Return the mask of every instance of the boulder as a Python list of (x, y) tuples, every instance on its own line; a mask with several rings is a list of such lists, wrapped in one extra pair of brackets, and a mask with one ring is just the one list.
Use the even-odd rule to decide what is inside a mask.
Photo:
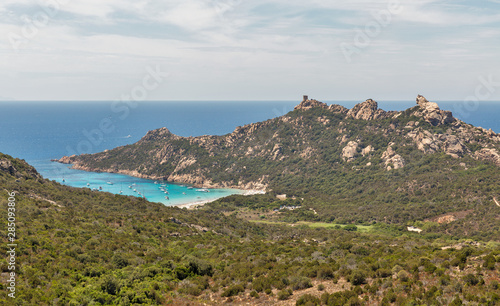
[(357, 154), (358, 143), (354, 141), (350, 141), (343, 149), (342, 151), (342, 155), (345, 161), (350, 161), (354, 159), (354, 158)]
[(368, 145), (368, 146), (363, 149), (362, 148), (361, 154), (364, 156), (368, 155), (370, 152), (374, 151), (374, 148), (370, 145)]
[(397, 169), (402, 168), (405, 166), (405, 160), (398, 154), (393, 150), (392, 145), (394, 145), (394, 143), (390, 143), (387, 149), (382, 155), (382, 161), (383, 159), (387, 170)]
[(14, 176), (17, 172), (17, 170), (12, 164), (10, 160), (6, 159), (2, 159), (1, 161), (0, 159), (0, 171), (3, 172), (7, 173)]
[(371, 120), (374, 119), (385, 118), (389, 115), (384, 110), (378, 109), (378, 103), (371, 99), (369, 99), (364, 102), (357, 104), (351, 109), (347, 113), (347, 117), (351, 117), (355, 119)]

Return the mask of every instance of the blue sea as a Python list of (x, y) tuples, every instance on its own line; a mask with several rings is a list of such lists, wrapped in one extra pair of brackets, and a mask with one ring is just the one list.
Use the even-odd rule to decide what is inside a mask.
[[(106, 101), (69, 101), (61, 102), (41, 101), (31, 102), (13, 101), (1, 101), (0, 106), (0, 152), (25, 160), (36, 168), (44, 177), (70, 186), (86, 188), (102, 188), (102, 191), (137, 196), (144, 195), (148, 200), (173, 205), (211, 200), (232, 194), (243, 193), (239, 190), (227, 189), (212, 189), (208, 192), (197, 191), (189, 186), (166, 182), (165, 191), (160, 189), (160, 183), (119, 174), (93, 173), (70, 169), (68, 165), (59, 164), (49, 161), (67, 155), (98, 152), (136, 142), (150, 130), (165, 127), (175, 134), (182, 136), (223, 135), (231, 132), (238, 126), (266, 120), (283, 115), (292, 110), (301, 101), (166, 101), (138, 102), (134, 104)], [(476, 105), (468, 105), (461, 101), (436, 101), (442, 109), (451, 110), (454, 116), (464, 121), (500, 133), (500, 102), (481, 102)], [(402, 110), (415, 105), (415, 101), (379, 101), (379, 107), (385, 110)], [(335, 103), (350, 108), (360, 101), (324, 101), (329, 104)]]

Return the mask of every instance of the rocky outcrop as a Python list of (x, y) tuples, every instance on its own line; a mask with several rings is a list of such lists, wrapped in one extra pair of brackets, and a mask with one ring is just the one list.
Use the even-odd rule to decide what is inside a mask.
[(389, 113), (383, 110), (378, 108), (378, 103), (371, 99), (369, 99), (364, 102), (360, 103), (356, 105), (351, 109), (347, 113), (347, 117), (351, 117), (355, 119), (370, 120), (384, 118), (388, 117)]
[(367, 156), (368, 155), (373, 151), (374, 151), (374, 147), (370, 145), (368, 145), (368, 146), (363, 149), (362, 149), (361, 153), (363, 156)]
[(14, 166), (13, 166), (11, 161), (7, 159), (1, 159), (0, 162), (0, 171), (6, 173), (11, 174), (9, 175), (15, 176), (18, 171), (17, 170)]
[(455, 135), (446, 133), (447, 134), (434, 134), (427, 130), (425, 130), (418, 128), (405, 135), (414, 141), (418, 149), (425, 153), (435, 153), (439, 151), (443, 151), (447, 154), (455, 158), (461, 157), (462, 156), (469, 151), (462, 139)]
[(281, 145), (276, 143), (271, 153), (272, 155), (272, 159), (275, 160), (283, 157), (283, 155), (282, 157), (283, 149)]
[(405, 127), (403, 128), (408, 129), (412, 129), (418, 126), (420, 122), (416, 121), (409, 121)]
[(8, 174), (17, 178), (28, 178), (41, 179), (42, 177), (33, 167), (27, 164), (24, 160), (14, 159), (7, 155), (0, 154), (0, 172)]
[(387, 170), (397, 169), (402, 168), (405, 166), (405, 160), (398, 154), (394, 151), (392, 147), (395, 143), (390, 143), (387, 149), (382, 155), (382, 159), (384, 162)]
[(192, 165), (196, 163), (197, 160), (193, 157), (183, 157), (179, 162), (173, 172), (174, 173), (176, 173), (186, 168), (187, 167)]
[[(342, 149), (342, 156), (344, 160), (348, 162), (354, 160), (358, 155), (359, 143), (355, 141), (349, 141), (346, 146)], [(374, 150), (373, 146), (369, 145), (368, 146), (362, 149), (361, 150), (361, 155), (364, 157), (370, 154)]]
[(314, 99), (304, 99), (299, 105), (295, 106), (294, 110), (307, 110), (309, 109), (318, 107), (327, 109), (328, 107), (329, 106), (325, 103), (318, 101)]
[(423, 95), (418, 95), (416, 101), (417, 105), (420, 106), (418, 110), (414, 112), (414, 116), (421, 117), (426, 121), (430, 123), (431, 125), (436, 126), (448, 124), (454, 122), (456, 119), (452, 116), (452, 112), (440, 110), (438, 104), (434, 102), (429, 102)]
[(480, 159), (489, 161), (494, 163), (498, 166), (500, 166), (500, 156), (499, 151), (493, 148), (483, 148), (482, 150), (476, 151), (474, 155), (476, 159)]
[(349, 110), (345, 107), (337, 104), (333, 104), (329, 106), (328, 109), (334, 113), (345, 114), (347, 114)]
[(62, 158), (53, 160), (51, 161), (55, 161), (63, 164), (71, 164), (73, 159), (76, 158), (77, 155), (72, 155), (70, 156), (63, 156)]
[(434, 153), (440, 150), (440, 146), (437, 139), (436, 135), (426, 130), (421, 129), (417, 129), (408, 133), (406, 137), (412, 138), (416, 145), (419, 150), (425, 153)]
[(343, 149), (342, 152), (342, 156), (345, 161), (352, 161), (355, 157), (357, 154), (358, 143), (354, 141), (350, 141)]
[(459, 158), (459, 157), (463, 156), (464, 153), (469, 151), (468, 149), (460, 139), (456, 136), (455, 135), (441, 134), (438, 138), (443, 143), (444, 151), (447, 154), (455, 158)]
[[(364, 120), (371, 120), (387, 118), (396, 118), (402, 114), (402, 112), (392, 111), (387, 112), (378, 108), (378, 103), (372, 99), (368, 99), (362, 103), (356, 104), (353, 108), (349, 109), (337, 104), (328, 105), (322, 102), (312, 99), (306, 99), (306, 97), (299, 105), (295, 106), (294, 110), (308, 110), (317, 107), (327, 109), (335, 113), (345, 114), (347, 117)], [(432, 125), (435, 126), (443, 125), (455, 122), (457, 120), (452, 116), (452, 112), (441, 110), (437, 103), (428, 101), (424, 96), (418, 94), (416, 102), (419, 107), (414, 111), (413, 116), (421, 117)], [(418, 122), (411, 121), (406, 128), (411, 128), (419, 124)]]
[(326, 125), (330, 123), (330, 119), (326, 118), (323, 116), (319, 117), (318, 117), (317, 121), (323, 124), (324, 125)]

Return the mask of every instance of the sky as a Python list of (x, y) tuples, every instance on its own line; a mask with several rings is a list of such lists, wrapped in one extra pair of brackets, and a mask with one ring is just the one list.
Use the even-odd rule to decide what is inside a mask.
[(312, 0), (306, 1), (282, 0), (1, 0), (0, 8), (0, 100), (297, 100), (305, 94), (320, 100), (414, 100), (417, 94), (423, 94), (430, 100), (500, 100), (500, 0), (418, 0), (360, 0), (342, 1)]

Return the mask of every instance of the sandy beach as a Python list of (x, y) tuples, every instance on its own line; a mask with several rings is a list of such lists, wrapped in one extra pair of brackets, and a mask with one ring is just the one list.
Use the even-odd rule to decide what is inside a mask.
[[(193, 209), (194, 209), (203, 205), (217, 200), (218, 199), (214, 199), (210, 200), (205, 200), (187, 203), (175, 205), (172, 206), (176, 206), (180, 208)], [(265, 191), (261, 190), (248, 190), (243, 193), (240, 195), (249, 196), (247, 195), (265, 194)]]

